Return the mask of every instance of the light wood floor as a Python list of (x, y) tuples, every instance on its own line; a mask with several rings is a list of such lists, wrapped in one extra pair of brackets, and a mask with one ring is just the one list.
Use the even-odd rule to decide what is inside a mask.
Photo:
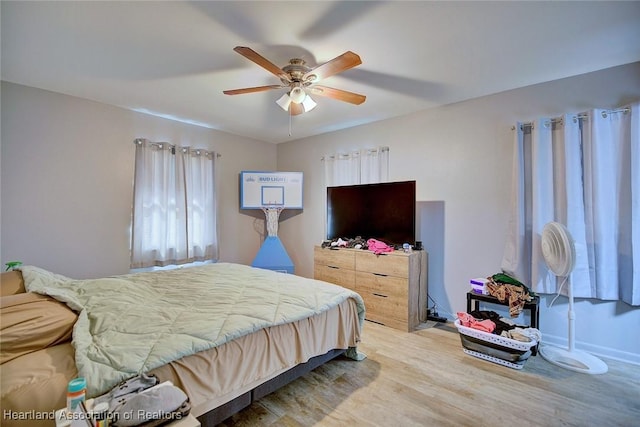
[(342, 358), (332, 361), (257, 402), (224, 422), (221, 426), (543, 426), (640, 426), (640, 367), (606, 359), (610, 372), (600, 375), (591, 375), (570, 371), (550, 364), (539, 356), (531, 357), (520, 371), (478, 359), (463, 353), (459, 337), (452, 324), (435, 326), (430, 322), (415, 333), (405, 333), (366, 321), (359, 350), (368, 355), (366, 360), (358, 362)]

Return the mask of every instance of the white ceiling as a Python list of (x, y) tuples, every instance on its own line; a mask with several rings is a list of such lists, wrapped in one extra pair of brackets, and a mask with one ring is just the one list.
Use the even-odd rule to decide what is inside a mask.
[[(1, 1), (1, 73), (4, 80), (185, 121), (260, 140), (277, 143), (367, 123), (524, 86), (594, 71), (640, 60), (640, 2), (517, 2), (427, 2), (304, 1), (166, 2), (131, 1), (81, 2), (13, 2)], [(232, 96), (223, 95), (222, 90), (281, 83), (276, 77), (232, 50), (236, 45), (248, 46), (278, 66), (285, 66), (290, 58), (301, 57), (311, 66), (319, 65), (351, 49), (363, 59), (360, 66), (323, 80), (321, 84), (366, 95), (366, 103), (357, 106), (324, 97), (314, 97), (319, 106), (309, 113), (293, 117), (289, 137), (289, 116), (274, 103), (285, 89)]]

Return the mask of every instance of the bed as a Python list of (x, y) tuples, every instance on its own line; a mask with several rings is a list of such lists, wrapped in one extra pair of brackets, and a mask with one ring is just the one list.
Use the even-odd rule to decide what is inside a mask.
[(2, 275), (2, 306), (1, 357), (3, 426), (53, 425), (52, 412), (65, 406), (65, 391), (68, 381), (77, 376), (87, 377), (89, 397), (100, 395), (122, 380), (143, 372), (155, 374), (160, 381), (171, 381), (188, 395), (194, 416), (204, 425), (215, 425), (254, 401), (325, 362), (343, 354), (355, 360), (365, 358), (357, 350), (364, 318), (364, 304), (357, 293), (329, 283), (237, 264), (217, 263), (195, 267), (87, 280), (74, 280), (30, 265)]

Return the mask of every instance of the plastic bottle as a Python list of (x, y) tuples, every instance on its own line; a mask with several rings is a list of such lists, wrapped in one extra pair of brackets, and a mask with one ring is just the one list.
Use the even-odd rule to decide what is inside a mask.
[(70, 381), (68, 385), (67, 394), (67, 411), (72, 412), (81, 411), (80, 403), (85, 401), (86, 391), (86, 381), (84, 377), (79, 377)]
[(108, 403), (102, 402), (96, 405), (93, 409), (93, 415), (95, 427), (109, 427), (109, 421), (108, 417), (109, 407)]

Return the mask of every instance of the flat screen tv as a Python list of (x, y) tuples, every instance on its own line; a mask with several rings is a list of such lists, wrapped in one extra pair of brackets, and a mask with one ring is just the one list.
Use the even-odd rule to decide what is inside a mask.
[(390, 245), (397, 246), (407, 243), (415, 246), (416, 190), (416, 181), (404, 181), (370, 184), (327, 187), (327, 240), (333, 240), (338, 238), (349, 239), (360, 237), (364, 239), (374, 238)]

